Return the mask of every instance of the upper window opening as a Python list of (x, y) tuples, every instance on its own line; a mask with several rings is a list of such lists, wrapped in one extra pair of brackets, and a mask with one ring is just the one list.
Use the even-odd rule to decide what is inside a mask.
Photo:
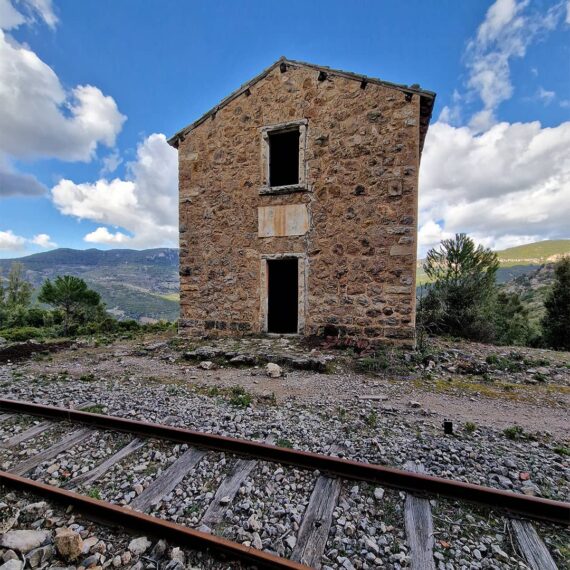
[(273, 187), (299, 184), (299, 151), (300, 133), (298, 129), (269, 133), (269, 178), (270, 186)]

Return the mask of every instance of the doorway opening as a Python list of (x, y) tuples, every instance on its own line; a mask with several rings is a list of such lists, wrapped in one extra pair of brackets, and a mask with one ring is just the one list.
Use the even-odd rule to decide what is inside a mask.
[(294, 334), (298, 333), (298, 258), (289, 258), (288, 259), (268, 260), (267, 264), (268, 302), (267, 329), (269, 333)]

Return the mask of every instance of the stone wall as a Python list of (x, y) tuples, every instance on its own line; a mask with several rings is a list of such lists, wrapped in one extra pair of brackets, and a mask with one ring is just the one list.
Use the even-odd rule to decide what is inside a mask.
[[(363, 89), (358, 81), (332, 75), (319, 82), (316, 70), (290, 64), (284, 73), (278, 67), (191, 131), (179, 144), (181, 310), (180, 333), (190, 336), (260, 333), (263, 326), (261, 256), (286, 253), (304, 254), (306, 288), (304, 298), (304, 335), (316, 334), (332, 324), (345, 334), (372, 339), (409, 343), (414, 339), (417, 196), (419, 160), (419, 95), (408, 96), (400, 90), (369, 82)], [(264, 182), (262, 127), (302, 119), (307, 119), (305, 159), (309, 191), (278, 195), (259, 195)], [(258, 238), (258, 206), (306, 204), (309, 212), (309, 231), (304, 235)]]

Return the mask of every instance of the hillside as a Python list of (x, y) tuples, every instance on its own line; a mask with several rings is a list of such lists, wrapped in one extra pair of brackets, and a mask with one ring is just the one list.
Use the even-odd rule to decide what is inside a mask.
[(570, 240), (547, 240), (510, 248), (497, 252), (502, 266), (504, 267), (514, 265), (541, 265), (545, 263), (550, 263), (558, 261), (563, 255), (570, 255)]
[[(547, 240), (501, 250), (497, 251), (500, 263), (500, 268), (497, 274), (497, 283), (505, 283), (522, 276), (531, 274), (544, 264), (555, 262), (565, 255), (570, 255), (570, 239), (564, 240)], [(416, 284), (419, 286), (428, 282), (427, 278), (423, 269), (424, 259), (418, 259)]]
[(13, 262), (17, 261), (23, 264), (27, 278), (37, 289), (45, 279), (66, 274), (78, 276), (85, 280), (89, 286), (101, 294), (102, 298), (110, 312), (121, 319), (131, 318), (141, 321), (162, 319), (173, 320), (178, 319), (178, 293), (179, 289), (178, 272), (178, 250), (165, 248), (142, 250), (117, 249), (104, 251), (95, 249), (81, 250), (62, 248), (16, 259), (0, 260), (0, 270), (5, 277)]

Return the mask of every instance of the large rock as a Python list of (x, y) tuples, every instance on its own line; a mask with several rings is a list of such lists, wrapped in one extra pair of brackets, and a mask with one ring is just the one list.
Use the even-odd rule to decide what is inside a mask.
[(0, 570), (22, 570), (23, 566), (23, 564), (21, 561), (13, 559), (1, 565), (0, 566)]
[(63, 558), (69, 560), (74, 560), (82, 554), (83, 546), (83, 541), (79, 533), (68, 528), (58, 528), (56, 531), (55, 544), (58, 551)]
[(282, 368), (278, 365), (274, 363), (271, 362), (266, 365), (265, 370), (267, 375), (272, 378), (278, 378), (282, 376), (283, 374)]
[(151, 545), (151, 542), (145, 537), (140, 537), (135, 539), (134, 539), (129, 543), (128, 548), (130, 552), (137, 556), (139, 556), (145, 552)]
[(49, 531), (39, 530), (10, 530), (2, 535), (0, 538), (0, 546), (4, 548), (11, 549), (22, 553), (26, 553), (41, 546), (51, 538), (51, 534)]

